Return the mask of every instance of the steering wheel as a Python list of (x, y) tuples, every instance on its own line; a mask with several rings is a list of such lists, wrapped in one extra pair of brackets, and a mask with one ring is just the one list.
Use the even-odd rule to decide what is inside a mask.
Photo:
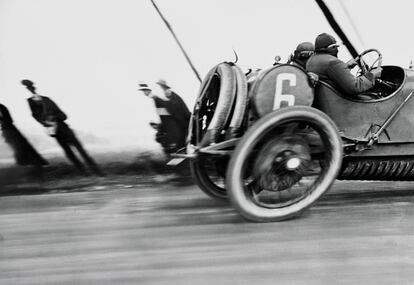
[[(375, 68), (380, 68), (382, 65), (382, 54), (376, 49), (368, 49), (359, 54), (355, 59), (356, 62), (359, 68), (359, 69), (356, 74), (363, 75), (371, 71)], [(379, 83), (384, 86), (389, 90), (395, 91), (397, 88), (398, 87), (396, 83), (379, 78), (376, 78), (376, 82)], [(363, 60), (363, 56), (372, 52), (377, 53), (377, 57), (374, 61), (370, 66), (366, 64), (367, 63)], [(387, 93), (380, 90), (378, 90), (374, 92), (366, 92), (366, 94), (368, 94), (374, 97), (380, 98), (385, 97)]]
[[(381, 67), (382, 63), (382, 54), (376, 49), (368, 49), (359, 54), (355, 59), (356, 62), (359, 68), (359, 71), (358, 69), (357, 74), (361, 74), (363, 75), (369, 72), (373, 69), (376, 68)], [(363, 56), (374, 51), (377, 55), (377, 57), (373, 63), (369, 66), (367, 65), (363, 59)]]

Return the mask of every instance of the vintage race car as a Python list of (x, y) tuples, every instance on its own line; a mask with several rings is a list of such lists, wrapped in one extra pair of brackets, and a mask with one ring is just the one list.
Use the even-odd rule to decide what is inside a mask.
[[(267, 69), (246, 74), (235, 63), (223, 62), (211, 69), (202, 83), (190, 123), (186, 157), (190, 157), (193, 176), (201, 189), (211, 197), (230, 200), (241, 215), (250, 220), (263, 222), (283, 220), (296, 215), (310, 206), (329, 189), (335, 180), (414, 180), (414, 118), (413, 114), (414, 108), (414, 71), (395, 66), (382, 66), (383, 71), (374, 88), (368, 92), (350, 97), (297, 66), (288, 64), (279, 64)], [(361, 74), (381, 65), (381, 54), (373, 49), (363, 52), (357, 58)], [(367, 53), (376, 53), (377, 59), (369, 68), (363, 60)]]

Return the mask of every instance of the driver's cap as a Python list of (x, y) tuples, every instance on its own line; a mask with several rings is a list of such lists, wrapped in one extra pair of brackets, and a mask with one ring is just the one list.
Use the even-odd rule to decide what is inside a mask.
[(318, 35), (315, 40), (315, 50), (325, 49), (334, 44), (336, 44), (336, 40), (333, 36), (326, 33), (321, 33), (323, 34)]

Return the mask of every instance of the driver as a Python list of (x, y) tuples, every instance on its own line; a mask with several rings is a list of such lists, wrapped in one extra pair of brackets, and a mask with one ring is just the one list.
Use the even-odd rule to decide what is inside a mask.
[(339, 44), (338, 45), (334, 37), (326, 33), (322, 33), (316, 37), (315, 44), (315, 53), (311, 56), (306, 65), (306, 70), (317, 74), (320, 79), (328, 83), (334, 87), (348, 95), (357, 95), (373, 87), (377, 78), (380, 77), (382, 69), (380, 68), (376, 68), (367, 73), (357, 77), (354, 76), (350, 71), (356, 64), (355, 60), (351, 60), (346, 63), (337, 58)]

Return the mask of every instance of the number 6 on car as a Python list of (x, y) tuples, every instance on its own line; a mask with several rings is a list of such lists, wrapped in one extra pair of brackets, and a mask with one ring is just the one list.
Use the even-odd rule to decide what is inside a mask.
[(288, 81), (290, 86), (296, 86), (296, 75), (292, 73), (282, 73), (277, 75), (276, 79), (275, 94), (274, 99), (273, 110), (279, 109), (282, 105), (282, 102), (286, 102), (288, 107), (289, 106), (294, 106), (295, 104), (295, 96), (290, 94), (284, 94), (282, 93), (283, 87), (283, 83), (284, 81)]
[(309, 106), (313, 103), (314, 93), (313, 88), (310, 87), (308, 78), (306, 73), (298, 67), (285, 64), (287, 65), (279, 65), (278, 68), (274, 68), (262, 71), (257, 78), (254, 84), (249, 92), (252, 97), (253, 109), (258, 117), (261, 117), (273, 111), (281, 108), (300, 105), (301, 106)]

